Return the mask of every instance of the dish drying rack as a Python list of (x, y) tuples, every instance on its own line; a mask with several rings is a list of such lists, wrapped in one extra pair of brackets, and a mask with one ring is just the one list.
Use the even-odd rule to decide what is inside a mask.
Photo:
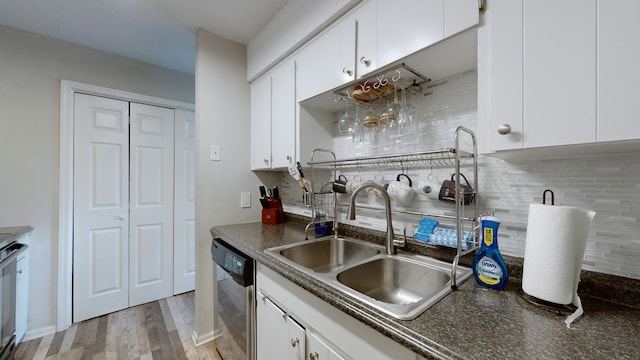
[[(456, 215), (436, 214), (391, 209), (392, 213), (448, 219), (455, 220), (457, 240), (456, 255), (452, 261), (451, 280), (452, 289), (457, 289), (457, 268), (460, 258), (478, 249), (480, 236), (478, 193), (478, 168), (477, 141), (474, 131), (460, 125), (454, 132), (454, 147), (428, 151), (393, 155), (385, 155), (337, 160), (334, 152), (326, 149), (314, 149), (308, 164), (311, 174), (311, 183), (315, 184), (314, 171), (321, 170), (328, 170), (333, 172), (333, 179), (336, 179), (337, 170), (364, 168), (393, 169), (399, 168), (404, 169), (434, 167), (455, 167), (454, 177), (456, 184), (455, 193)], [(305, 235), (311, 227), (321, 223), (332, 222), (333, 236), (338, 237), (338, 206), (336, 194), (332, 190), (320, 189), (317, 193), (313, 187), (312, 191), (304, 194), (304, 205), (311, 208), (311, 222), (305, 227)], [(473, 169), (473, 195), (472, 216), (464, 216), (463, 194), (460, 187), (460, 169), (461, 163), (470, 161)], [(472, 244), (467, 248), (463, 250), (463, 222), (470, 222), (473, 236)], [(463, 132), (469, 135), (472, 141), (472, 152), (460, 151), (460, 136)], [(329, 154), (330, 160), (316, 160), (316, 155), (321, 153)], [(384, 209), (358, 204), (359, 208), (378, 210)], [(321, 214), (327, 215), (322, 218)]]

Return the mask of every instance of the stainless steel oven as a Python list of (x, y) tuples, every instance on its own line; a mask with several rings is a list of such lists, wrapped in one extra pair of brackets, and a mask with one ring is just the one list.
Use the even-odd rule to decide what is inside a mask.
[[(216, 238), (212, 240), (211, 251), (213, 261), (229, 274), (232, 280), (231, 285), (218, 286), (219, 302), (226, 301), (233, 298), (239, 302), (244, 302), (243, 306), (234, 306), (238, 313), (233, 316), (235, 323), (241, 322), (244, 317), (244, 331), (230, 331), (232, 335), (240, 346), (246, 349), (246, 359), (251, 360), (256, 360), (256, 348), (255, 344), (256, 334), (256, 312), (255, 289), (255, 264), (254, 259), (246, 255), (242, 252), (221, 239)], [(244, 293), (244, 296), (234, 296), (238, 293)], [(223, 296), (225, 291), (229, 293), (229, 296)]]
[(10, 357), (15, 347), (15, 338), (16, 322), (15, 318), (16, 304), (16, 265), (18, 255), (27, 249), (27, 245), (14, 241), (9, 243), (0, 243), (0, 319), (1, 323), (0, 332), (0, 360), (4, 360)]

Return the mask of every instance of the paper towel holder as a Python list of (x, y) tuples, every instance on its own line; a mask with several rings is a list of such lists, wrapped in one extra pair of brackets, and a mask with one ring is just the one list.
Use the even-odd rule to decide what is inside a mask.
[(563, 305), (543, 300), (528, 294), (520, 287), (515, 289), (515, 293), (528, 303), (544, 310), (555, 314), (559, 316), (565, 316), (570, 314), (574, 312), (578, 308), (572, 304)]
[(554, 194), (552, 190), (548, 189), (547, 189), (543, 191), (543, 196), (542, 203), (543, 205), (546, 204), (546, 199), (547, 193), (550, 193), (551, 197), (551, 205), (555, 205), (555, 203)]

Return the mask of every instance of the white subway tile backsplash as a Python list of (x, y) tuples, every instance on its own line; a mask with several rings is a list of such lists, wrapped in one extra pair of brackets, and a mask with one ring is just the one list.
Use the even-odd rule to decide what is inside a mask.
[[(520, 257), (524, 256), (529, 203), (542, 203), (542, 191), (548, 188), (554, 191), (556, 205), (574, 206), (597, 212), (591, 227), (582, 269), (640, 279), (640, 162), (637, 154), (621, 154), (546, 160), (513, 161), (509, 162), (496, 158), (481, 156), (479, 160), (479, 203), (484, 212), (492, 212), (501, 219), (499, 242), (503, 254)], [(477, 131), (477, 84), (475, 71), (469, 71), (429, 85), (422, 93), (411, 97), (409, 102), (419, 123), (417, 141), (399, 149), (405, 151), (419, 151), (453, 147), (453, 135), (456, 127), (462, 125)], [(350, 136), (335, 136), (333, 150), (339, 159), (381, 154), (384, 150), (365, 145), (355, 145)], [(310, 216), (310, 209), (303, 206), (301, 189), (283, 172), (283, 200), (287, 211)], [(421, 212), (444, 214), (455, 214), (454, 206), (420, 194), (411, 204), (399, 208)], [(385, 229), (384, 212), (358, 209), (358, 218), (354, 225), (381, 230)], [(453, 168), (437, 168), (431, 169), (409, 170), (408, 175), (415, 179), (422, 175), (433, 174), (440, 182), (453, 174)], [(363, 170), (358, 173), (365, 181), (382, 174), (387, 181), (394, 179), (399, 170)], [(405, 225), (409, 232), (419, 219), (397, 216), (394, 220), (394, 227), (399, 234)], [(461, 148), (469, 148), (471, 143), (467, 136), (461, 136)], [(471, 167), (462, 167), (462, 172), (471, 177)], [(340, 218), (344, 223), (346, 208), (341, 207)], [(349, 178), (359, 172), (345, 172)], [(371, 200), (372, 204), (382, 206), (382, 202)], [(302, 159), (305, 164), (310, 159)]]

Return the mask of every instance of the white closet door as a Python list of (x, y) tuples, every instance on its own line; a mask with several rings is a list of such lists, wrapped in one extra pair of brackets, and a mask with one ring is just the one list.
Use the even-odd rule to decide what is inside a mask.
[(130, 242), (129, 246), (130, 258), (129, 278), (130, 283), (129, 306), (133, 306), (173, 295), (173, 223), (174, 133), (174, 110), (146, 105), (130, 103)]
[(73, 321), (77, 322), (128, 307), (129, 282), (128, 273), (128, 229), (129, 225), (128, 180), (129, 137), (128, 120), (129, 102), (121, 101), (80, 94), (76, 94), (74, 114), (74, 193), (73, 270)]
[(195, 289), (195, 116), (194, 112), (176, 109), (175, 114), (175, 198), (174, 229), (174, 295)]

